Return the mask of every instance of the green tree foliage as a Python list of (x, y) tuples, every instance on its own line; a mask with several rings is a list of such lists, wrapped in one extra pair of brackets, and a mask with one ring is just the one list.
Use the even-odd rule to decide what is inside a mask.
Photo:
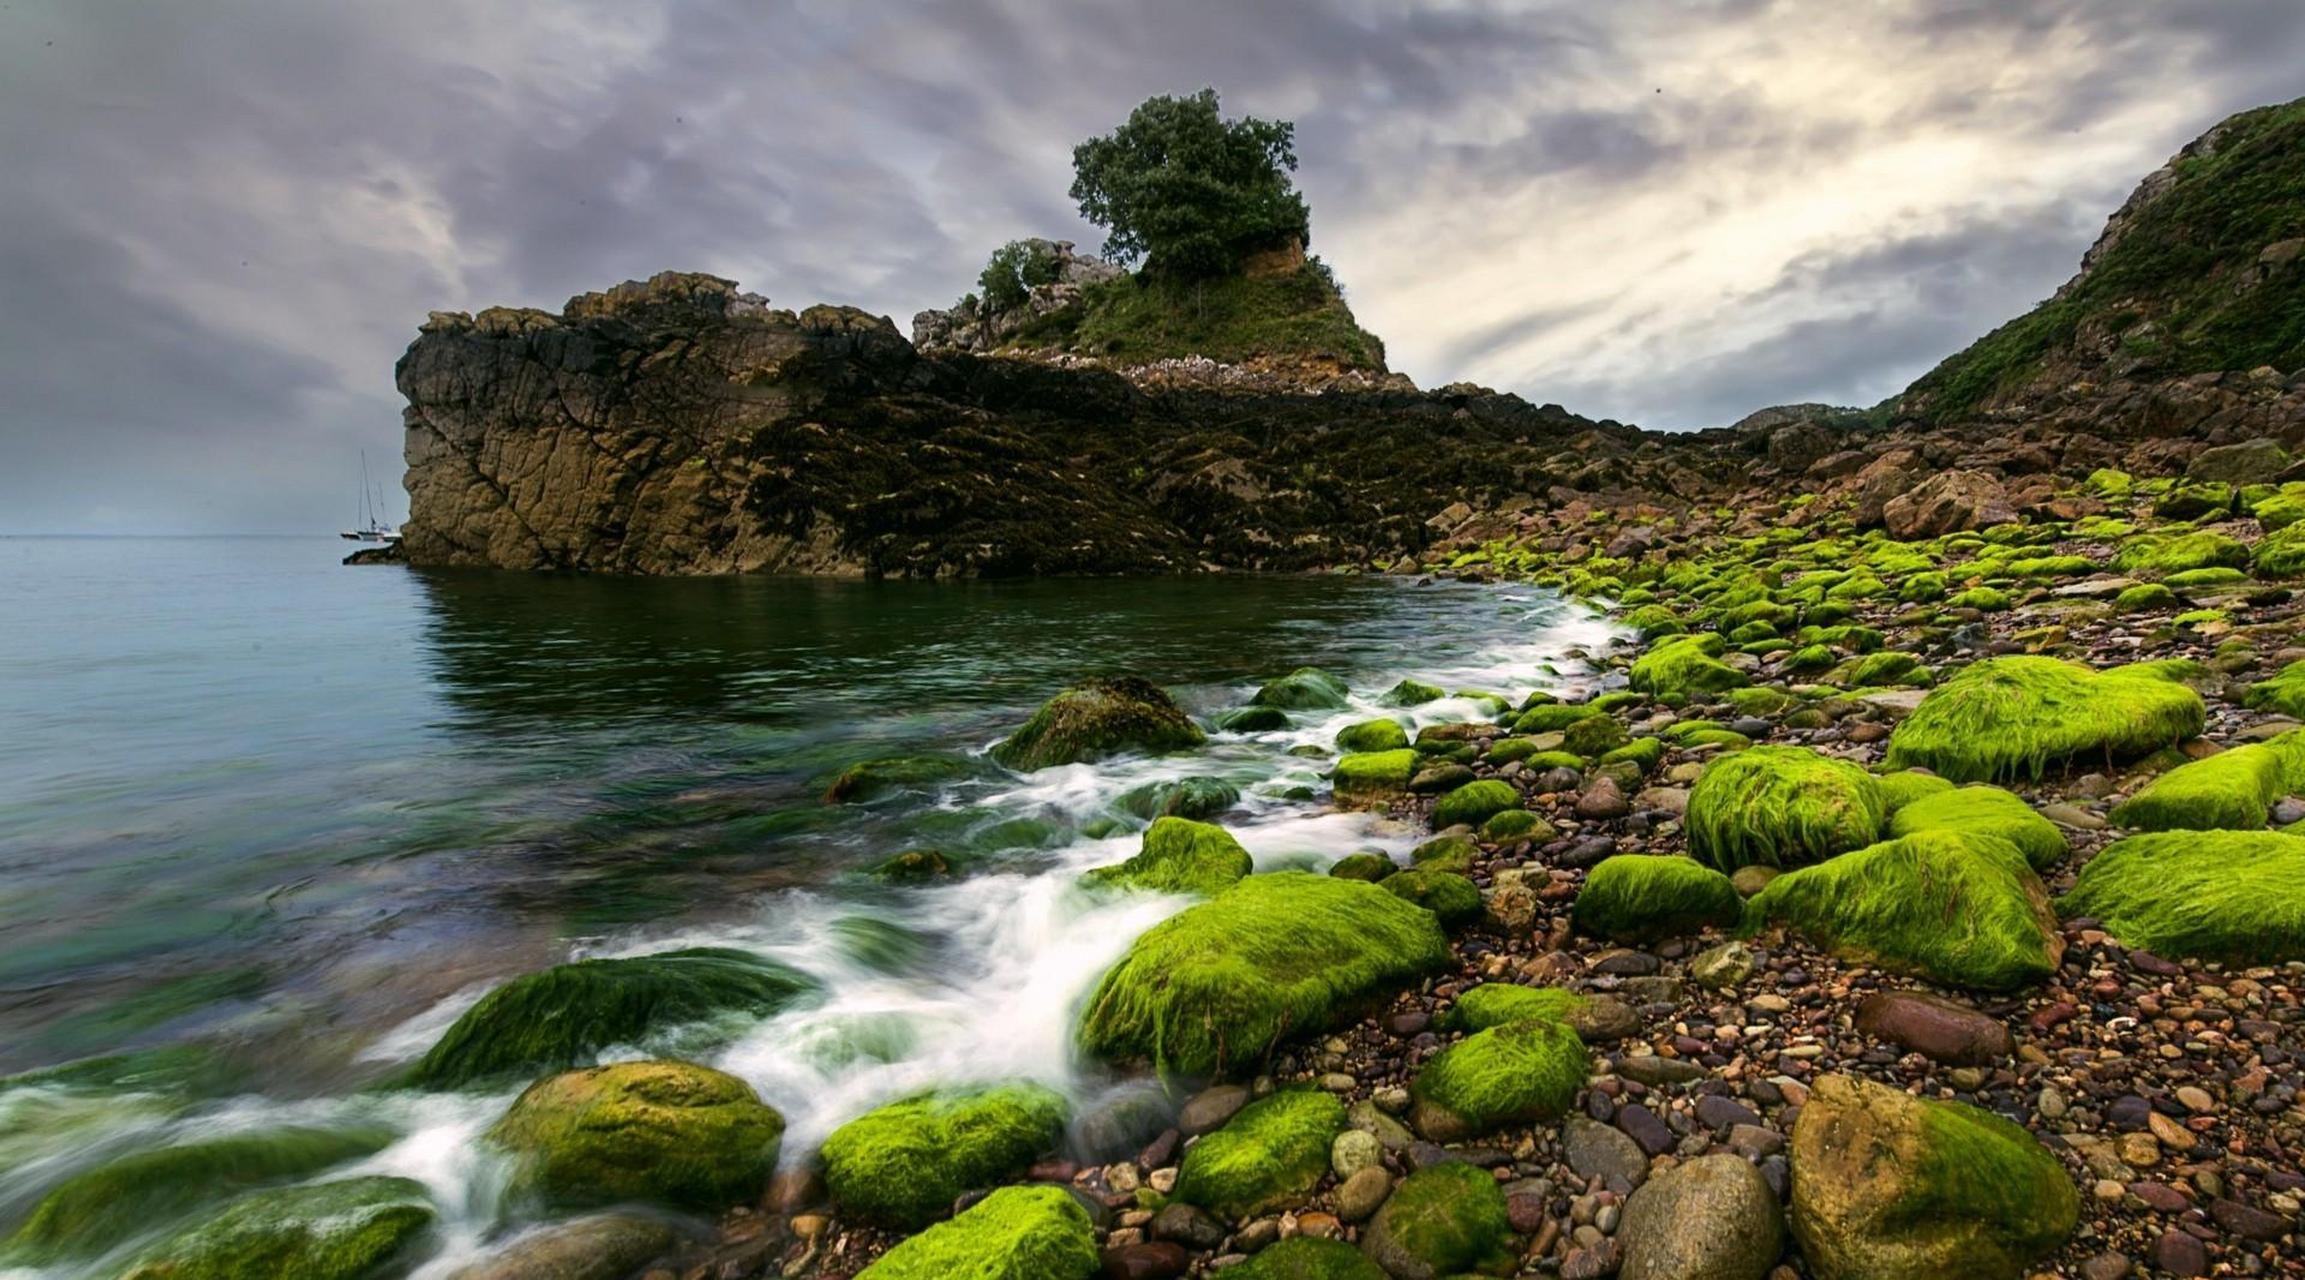
[(1045, 241), (1013, 240), (994, 251), (978, 279), (986, 309), (994, 312), (1007, 311), (1023, 304), (1034, 287), (1052, 283), (1058, 278), (1059, 264), (1055, 254)]
[(1145, 255), (1159, 272), (1185, 278), (1217, 276), (1236, 270), (1244, 254), (1292, 236), (1309, 241), (1309, 212), (1288, 175), (1296, 166), (1293, 123), (1250, 118), (1223, 120), (1215, 90), (1206, 89), (1189, 97), (1154, 97), (1139, 105), (1115, 132), (1083, 142), (1073, 151), (1076, 177), (1070, 191), (1083, 217), (1109, 231), (1102, 254), (1117, 263)]

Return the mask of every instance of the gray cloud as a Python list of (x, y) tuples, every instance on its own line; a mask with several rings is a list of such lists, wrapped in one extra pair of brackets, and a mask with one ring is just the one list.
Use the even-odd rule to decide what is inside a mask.
[(786, 304), (846, 300), (902, 319), (965, 290), (989, 247), (1020, 233), (1098, 240), (1065, 199), (1072, 143), (1115, 124), (1144, 95), (1218, 86), (1230, 110), (1296, 119), (1316, 239), (1402, 367), (1429, 385), (1469, 376), (1591, 413), (1680, 428), (1726, 422), (1761, 404), (1801, 399), (1870, 402), (2055, 287), (2136, 178), (2222, 113), (2290, 95), (2305, 51), (2305, 11), (2282, 0), (2111, 8), (2081, 0), (1850, 7), (1792, 0), (1598, 5), (1482, 0), (1444, 7), (1390, 0), (955, 0), (859, 5), (830, 0), (355, 0), (349, 3), (15, 0), (0, 20), (0, 437), (0, 530), (322, 529), (341, 521), (358, 449), (389, 459), (400, 443), (390, 366), (426, 310), (510, 303), (556, 307), (569, 295), (674, 266), (728, 274)]

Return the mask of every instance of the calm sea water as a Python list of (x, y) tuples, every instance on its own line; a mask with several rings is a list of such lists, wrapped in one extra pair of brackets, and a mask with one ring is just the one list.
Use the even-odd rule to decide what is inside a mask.
[[(1510, 694), (1590, 680), (1577, 655), (1611, 641), (1600, 619), (1530, 590), (1348, 578), (1238, 578), (973, 584), (617, 579), (342, 567), (339, 539), (10, 539), (0, 555), (0, 1073), (180, 1042), (230, 1053), (235, 1088), (193, 1110), (117, 1107), (49, 1142), (23, 1089), (0, 1093), (0, 1219), (66, 1171), (106, 1152), (280, 1119), (382, 1119), (408, 1136), (370, 1164), (425, 1179), (455, 1225), (441, 1267), (496, 1228), (489, 1167), (471, 1140), (504, 1098), (380, 1099), (357, 1088), (422, 1048), (493, 982), (578, 955), (634, 953), (696, 943), (747, 946), (809, 969), (831, 994), (715, 1052), (792, 1118), (795, 1150), (873, 1103), (927, 1085), (1019, 1074), (1084, 1089), (1066, 1041), (1071, 1006), (1135, 934), (1184, 904), (1154, 896), (1095, 902), (1072, 887), (1077, 870), (1128, 856), (1134, 837), (1081, 835), (1121, 791), (1151, 779), (1217, 772), (1245, 789), (1230, 824), (1262, 865), (1321, 865), (1357, 848), (1405, 850), (1417, 834), (1321, 803), (1321, 762), (1290, 750), (1323, 745), (1403, 675)], [(826, 780), (856, 759), (920, 752), (977, 753), (1072, 678), (1112, 670), (1146, 674), (1201, 714), (1240, 704), (1261, 680), (1309, 663), (1351, 681), (1357, 705), (1274, 734), (1221, 737), (1191, 758), (1066, 767), (1020, 777), (993, 768), (934, 791), (860, 807), (822, 804)], [(855, 873), (893, 852), (926, 845), (972, 856), (976, 873), (954, 884), (891, 890)], [(856, 913), (901, 923), (921, 944), (906, 963), (863, 962), (843, 948), (837, 922)], [(1418, 720), (1469, 718), (1477, 704), (1457, 699), (1416, 710)]]

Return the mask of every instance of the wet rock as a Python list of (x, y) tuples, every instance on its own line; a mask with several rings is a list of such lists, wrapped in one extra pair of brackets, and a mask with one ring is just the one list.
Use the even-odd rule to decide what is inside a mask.
[(1777, 1200), (1758, 1170), (1734, 1155), (1710, 1155), (1664, 1170), (1635, 1191), (1626, 1203), (1616, 1237), (1623, 1249), (1623, 1280), (1762, 1280), (1783, 1249), (1784, 1225)]
[(1204, 1090), (1187, 1101), (1178, 1113), (1177, 1127), (1185, 1136), (1196, 1136), (1220, 1128), (1251, 1101), (1250, 1091), (1246, 1087), (1235, 1085), (1217, 1085)]
[(1183, 1275), (1190, 1265), (1191, 1255), (1185, 1248), (1171, 1241), (1147, 1241), (1104, 1249), (1102, 1256), (1102, 1273), (1111, 1280), (1164, 1280)]
[(526, 1234), (495, 1251), (488, 1259), (456, 1270), (450, 1280), (619, 1280), (672, 1249), (679, 1238), (675, 1231), (662, 1221), (631, 1214), (603, 1214), (548, 1226)]
[(1593, 996), (1568, 1012), (1566, 1019), (1579, 1038), (1591, 1045), (1613, 1043), (1638, 1034), (1642, 1025), (1639, 1013), (1624, 1002), (1605, 996)]
[(1392, 1183), (1390, 1175), (1381, 1167), (1372, 1166), (1359, 1169), (1339, 1184), (1334, 1197), (1337, 1216), (1346, 1223), (1358, 1223), (1373, 1215), (1391, 1193)]
[(1743, 983), (1752, 973), (1757, 963), (1757, 958), (1749, 946), (1739, 941), (1730, 941), (1709, 948), (1691, 959), (1688, 968), (1689, 978), (1700, 986), (1712, 989), (1727, 989)]
[(1153, 1239), (1174, 1242), (1197, 1251), (1212, 1250), (1223, 1242), (1228, 1233), (1224, 1225), (1208, 1213), (1193, 1206), (1179, 1202), (1172, 1202), (1164, 1207), (1155, 1215), (1149, 1229)]
[(1651, 1087), (1691, 1082), (1704, 1076), (1703, 1067), (1685, 1060), (1644, 1053), (1627, 1055), (1616, 1062), (1617, 1073)]
[(1599, 1280), (1617, 1274), (1621, 1263), (1620, 1248), (1614, 1239), (1604, 1238), (1592, 1244), (1573, 1249), (1563, 1262), (1560, 1273), (1562, 1280)]
[(1596, 820), (1619, 818), (1631, 812), (1631, 803), (1614, 780), (1604, 773), (1586, 787), (1577, 800), (1575, 810), (1579, 817)]
[(1631, 1137), (1610, 1125), (1581, 1117), (1571, 1117), (1564, 1123), (1561, 1136), (1564, 1158), (1571, 1170), (1586, 1179), (1599, 1178), (1605, 1183), (1620, 1181), (1627, 1185), (1638, 1185), (1648, 1173), (1649, 1157)]
[(1498, 1269), (1510, 1264), (1511, 1225), (1502, 1190), (1488, 1173), (1467, 1163), (1451, 1162), (1423, 1168), (1407, 1176), (1372, 1219), (1363, 1238), (1363, 1252), (1396, 1280), (1432, 1280), (1469, 1271)]
[(1661, 1118), (1641, 1104), (1631, 1104), (1618, 1108), (1614, 1123), (1633, 1139), (1650, 1157), (1660, 1156), (1672, 1151), (1677, 1144), (1677, 1138)]
[(1866, 997), (1858, 1006), (1855, 1025), (1866, 1033), (1949, 1065), (1987, 1065), (2006, 1056), (2013, 1050), (2013, 1040), (2005, 1024), (1973, 1008), (1939, 997), (1913, 992), (1883, 992)]
[(2173, 1276), (2194, 1277), (2207, 1274), (2209, 1267), (2206, 1248), (2200, 1240), (2180, 1230), (2173, 1228), (2165, 1231), (2155, 1245), (2154, 1256), (2156, 1266)]

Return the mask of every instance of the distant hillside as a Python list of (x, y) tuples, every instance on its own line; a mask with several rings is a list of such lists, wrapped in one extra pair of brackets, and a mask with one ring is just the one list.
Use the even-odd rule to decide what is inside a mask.
[(2291, 373), (2305, 364), (2305, 99), (2237, 114), (2213, 128), (2144, 180), (2084, 257), (2079, 273), (2041, 306), (1991, 332), (1914, 383), (1901, 398), (1899, 416), (1941, 423), (2024, 408), (2078, 383), (2145, 382), (2214, 371), (2245, 371), (2267, 365)]

